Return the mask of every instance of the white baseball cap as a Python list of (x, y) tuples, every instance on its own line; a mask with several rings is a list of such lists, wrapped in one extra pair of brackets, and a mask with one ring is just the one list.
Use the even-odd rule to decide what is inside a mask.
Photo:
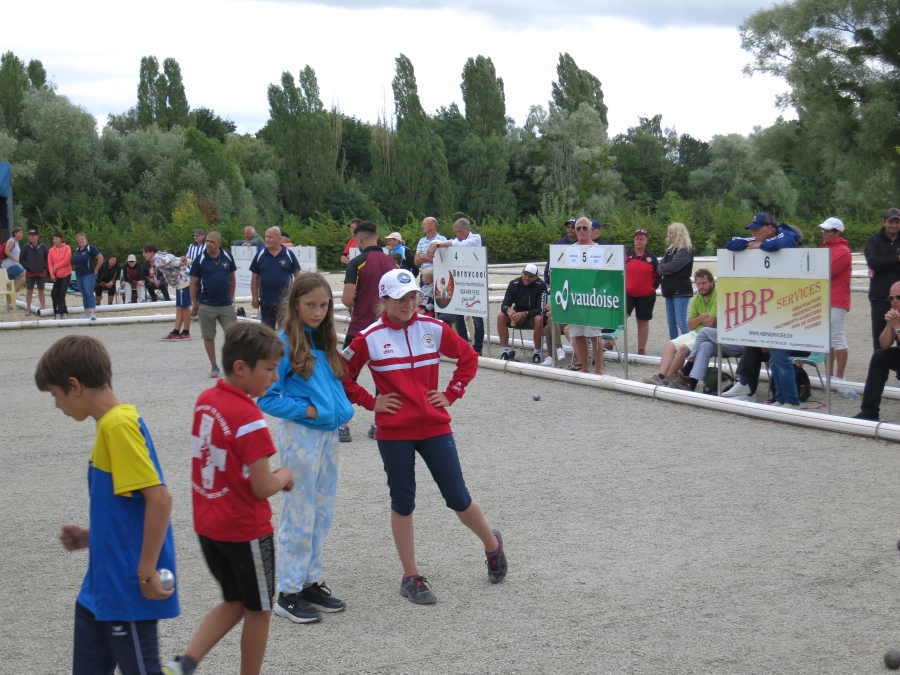
[(130, 254), (127, 258), (127, 262), (136, 262), (136, 257), (134, 254)]
[(532, 264), (526, 264), (522, 272), (534, 275), (538, 275), (538, 269), (536, 265)]
[(389, 297), (398, 300), (412, 291), (418, 292), (420, 290), (418, 285), (410, 272), (406, 270), (398, 268), (387, 272), (382, 277), (379, 284), (379, 297)]
[(830, 217), (818, 226), (824, 230), (836, 230), (840, 232), (843, 232), (845, 228), (844, 224), (839, 218), (835, 217)]
[(397, 232), (393, 232), (388, 235), (387, 235), (386, 239), (395, 239), (400, 242), (404, 241), (403, 240), (401, 235)]

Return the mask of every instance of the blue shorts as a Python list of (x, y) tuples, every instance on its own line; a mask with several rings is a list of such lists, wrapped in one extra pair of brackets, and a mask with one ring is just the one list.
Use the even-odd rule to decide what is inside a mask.
[(418, 452), (428, 467), (448, 507), (458, 512), (465, 511), (473, 502), (465, 484), (462, 474), (457, 451), (452, 433), (418, 441), (377, 440), (378, 446), (387, 476), (391, 500), (391, 509), (402, 516), (410, 515), (415, 507), (415, 453)]
[(6, 268), (8, 279), (15, 281), (23, 274), (25, 270), (20, 264), (14, 264), (7, 268)]
[(182, 289), (176, 289), (175, 294), (175, 302), (177, 307), (189, 308), (192, 304), (191, 300), (190, 287), (186, 287)]
[(117, 664), (123, 675), (162, 675), (159, 658), (157, 620), (131, 621), (98, 621), (92, 612), (76, 602), (75, 613), (73, 667), (72, 675), (113, 675)]

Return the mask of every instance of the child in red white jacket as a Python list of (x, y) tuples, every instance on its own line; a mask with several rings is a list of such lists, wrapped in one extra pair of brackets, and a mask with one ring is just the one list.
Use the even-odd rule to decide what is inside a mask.
[[(421, 300), (418, 286), (410, 272), (398, 268), (383, 274), (379, 284), (379, 294), (384, 304), (384, 312), (379, 320), (358, 334), (342, 354), (347, 361), (349, 374), (342, 384), (350, 401), (376, 413), (376, 438), (387, 476), (391, 499), (391, 523), (394, 540), (404, 571), (399, 593), (417, 605), (436, 602), (436, 596), (416, 567), (412, 513), (415, 507), (415, 455), (417, 451), (428, 467), (448, 506), (484, 542), (489, 581), (499, 583), (507, 574), (507, 563), (500, 532), (490, 527), (479, 505), (470, 497), (462, 475), (447, 408), (464, 394), (465, 387), (476, 373), (478, 358), (472, 347), (442, 322), (416, 313)], [(458, 360), (447, 390), (438, 390), (440, 355)], [(373, 396), (353, 380), (368, 363), (379, 396)]]

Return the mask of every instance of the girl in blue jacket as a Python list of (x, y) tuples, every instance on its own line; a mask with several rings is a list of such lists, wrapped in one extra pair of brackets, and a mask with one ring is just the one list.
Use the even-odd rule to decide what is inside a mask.
[(278, 418), (277, 443), (281, 464), (292, 471), (294, 489), (284, 493), (277, 542), (278, 599), (274, 612), (297, 623), (311, 623), (321, 620), (321, 612), (340, 612), (347, 604), (331, 595), (330, 589), (320, 582), (323, 560), (323, 546), (331, 527), (335, 508), (338, 468), (339, 427), (352, 419), (353, 410), (340, 383), (346, 372), (339, 350), (334, 323), (332, 290), (323, 276), (307, 272), (294, 280), (281, 309), (282, 339), (285, 343), (285, 354), (278, 367), (278, 380), (258, 402), (261, 411)]

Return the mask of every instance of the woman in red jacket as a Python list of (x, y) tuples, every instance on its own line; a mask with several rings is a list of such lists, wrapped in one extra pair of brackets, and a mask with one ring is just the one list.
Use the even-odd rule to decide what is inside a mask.
[(626, 252), (626, 310), (629, 317), (636, 309), (636, 316), (638, 339), (638, 355), (644, 355), (649, 334), (649, 325), (656, 299), (656, 290), (660, 282), (657, 272), (658, 260), (655, 255), (646, 250), (648, 239), (648, 231), (640, 227), (634, 234), (634, 247)]
[[(470, 497), (462, 475), (447, 408), (464, 394), (465, 387), (476, 373), (478, 357), (475, 351), (443, 322), (416, 313), (421, 300), (418, 286), (409, 270), (396, 269), (383, 274), (379, 284), (379, 294), (385, 306), (381, 318), (358, 334), (342, 353), (348, 365), (348, 374), (343, 384), (350, 401), (376, 413), (376, 438), (387, 476), (391, 500), (391, 528), (404, 573), (399, 592), (415, 604), (434, 603), (436, 596), (416, 567), (412, 513), (415, 507), (415, 455), (417, 451), (428, 467), (448, 507), (456, 512), (460, 520), (482, 540), (487, 558), (488, 576), (491, 583), (499, 583), (506, 576), (507, 566), (500, 532), (490, 527), (479, 505)], [(447, 390), (438, 390), (440, 355), (458, 360)], [(368, 363), (379, 396), (373, 396), (353, 380)]]
[(832, 379), (843, 380), (848, 356), (848, 345), (845, 330), (846, 314), (850, 311), (851, 293), (850, 289), (852, 265), (852, 256), (848, 241), (841, 236), (844, 229), (843, 221), (835, 217), (830, 217), (819, 225), (823, 232), (823, 246), (831, 250), (831, 331)]

